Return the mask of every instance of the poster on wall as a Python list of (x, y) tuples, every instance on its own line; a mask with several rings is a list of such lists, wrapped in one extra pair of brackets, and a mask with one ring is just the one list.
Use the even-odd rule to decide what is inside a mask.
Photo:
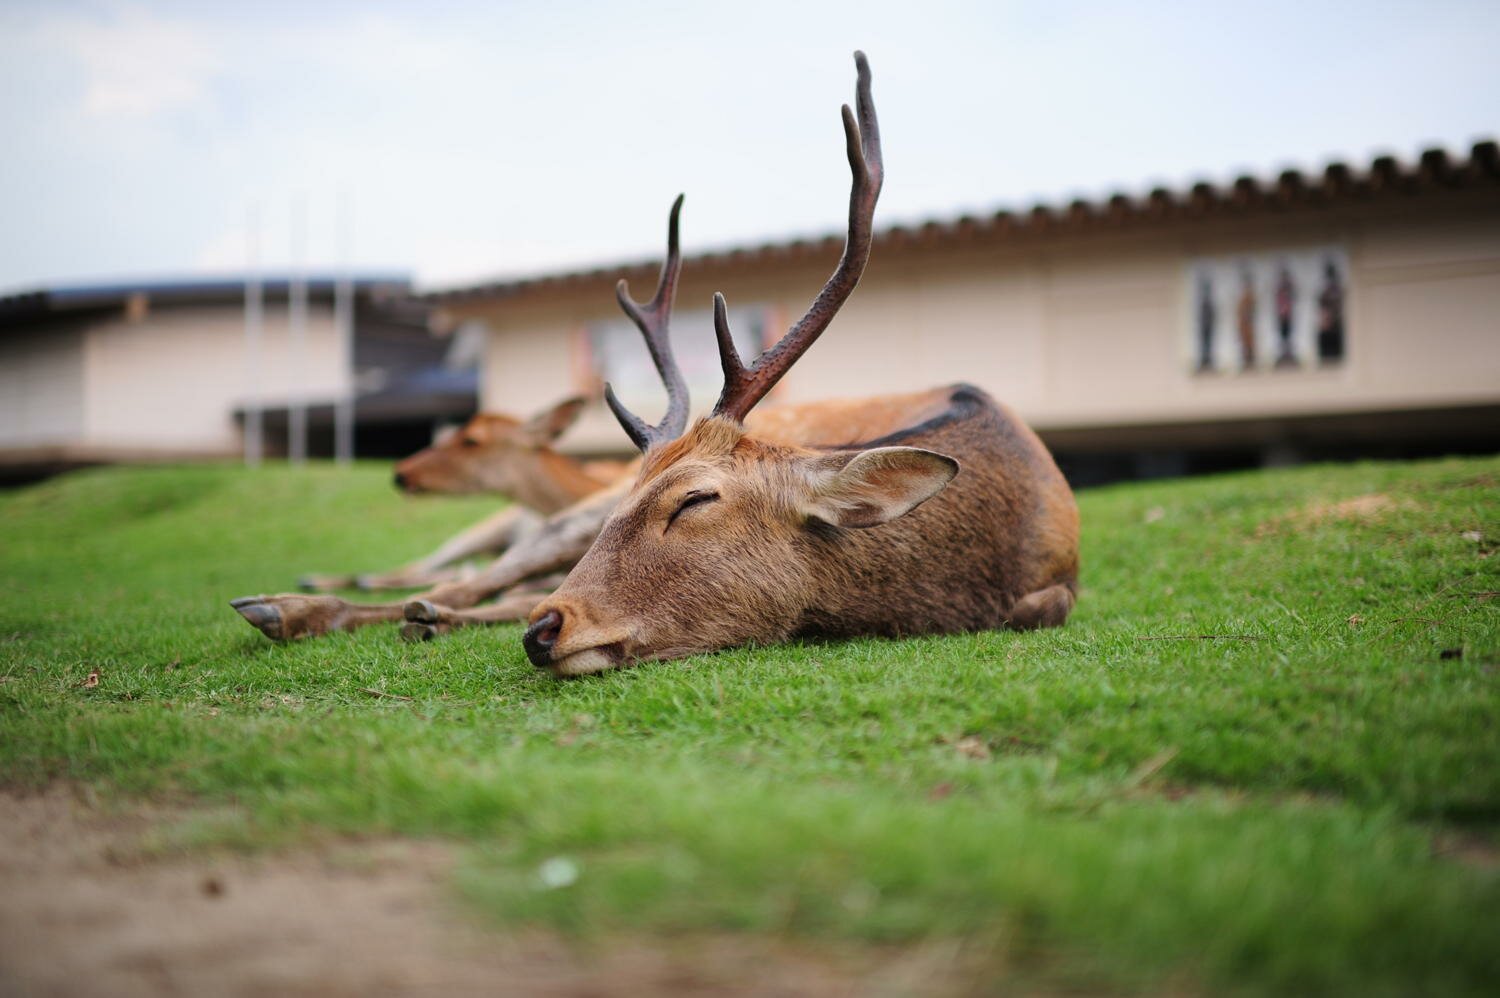
[(1188, 261), (1186, 276), (1188, 283), (1188, 365), (1196, 374), (1284, 371), (1340, 365), (1348, 350), (1347, 307), (1349, 287), (1348, 253), (1341, 247), (1329, 246), (1198, 258)]

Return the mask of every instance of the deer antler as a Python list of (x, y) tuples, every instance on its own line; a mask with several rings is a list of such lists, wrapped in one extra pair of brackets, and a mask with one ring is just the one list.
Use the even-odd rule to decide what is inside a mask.
[(747, 369), (741, 361), (730, 332), (725, 298), (717, 292), (714, 297), (714, 325), (726, 384), (712, 412), (741, 422), (824, 330), (857, 284), (871, 251), (873, 214), (882, 185), (883, 171), (878, 125), (870, 89), (870, 72), (864, 53), (856, 51), (857, 80), (856, 97), (857, 118), (846, 104), (841, 108), (852, 177), (848, 232), (844, 252), (835, 271), (803, 317), (782, 338)]
[(607, 383), (605, 387), (605, 400), (627, 434), (643, 453), (655, 444), (675, 439), (685, 430), (689, 409), (689, 395), (686, 383), (674, 359), (669, 338), (669, 322), (681, 266), (678, 235), (680, 210), (684, 196), (679, 195), (672, 206), (669, 223), (668, 249), (655, 294), (649, 303), (642, 305), (631, 298), (626, 280), (621, 278), (616, 287), (618, 303), (641, 332), (668, 396), (667, 411), (658, 425), (651, 426), (625, 408)]

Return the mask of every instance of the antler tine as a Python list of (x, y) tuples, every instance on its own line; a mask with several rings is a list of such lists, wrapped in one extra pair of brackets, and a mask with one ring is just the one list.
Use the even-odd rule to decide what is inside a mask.
[(723, 295), (715, 295), (715, 328), (726, 385), (712, 413), (741, 421), (824, 331), (857, 284), (870, 255), (874, 212), (883, 181), (883, 167), (879, 131), (870, 86), (870, 72), (865, 55), (857, 50), (856, 114), (846, 105), (841, 108), (852, 177), (848, 231), (845, 247), (837, 268), (806, 313), (779, 342), (764, 352), (748, 369), (741, 362), (730, 333)]
[(619, 280), (616, 290), (620, 306), (639, 329), (667, 393), (668, 405), (661, 423), (651, 426), (625, 408), (607, 383), (605, 387), (605, 398), (610, 408), (634, 444), (643, 452), (656, 444), (676, 438), (685, 429), (689, 411), (689, 394), (685, 380), (673, 357), (669, 335), (669, 322), (681, 266), (679, 247), (679, 214), (684, 198), (681, 194), (674, 201), (670, 214), (667, 257), (664, 261), (655, 294), (649, 303), (642, 305), (631, 298), (626, 279)]

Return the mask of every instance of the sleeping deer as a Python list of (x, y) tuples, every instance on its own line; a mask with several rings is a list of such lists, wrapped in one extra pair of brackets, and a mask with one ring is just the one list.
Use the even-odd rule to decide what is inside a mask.
[[(667, 377), (669, 408), (661, 423), (650, 427), (605, 391), (610, 407), (645, 456), (637, 478), (564, 583), (532, 610), (523, 644), (532, 663), (560, 675), (577, 675), (649, 659), (665, 659), (752, 642), (775, 643), (802, 636), (899, 635), (1062, 625), (1075, 602), (1078, 519), (1072, 493), (1045, 447), (1025, 425), (979, 390), (965, 386), (858, 403), (851, 412), (879, 432), (856, 443), (835, 443), (823, 427), (772, 437), (747, 426), (747, 416), (826, 328), (853, 290), (870, 255), (873, 215), (884, 175), (867, 61), (857, 52), (856, 114), (842, 109), (852, 181), (847, 246), (835, 272), (804, 317), (748, 368), (732, 342), (723, 295), (714, 296), (714, 320), (725, 383), (712, 414), (686, 429), (687, 402), (680, 377)], [(667, 312), (662, 309), (641, 326), (649, 340), (666, 340)]]
[[(648, 426), (607, 391), (609, 405), (643, 455), (639, 473), (549, 518), (474, 578), (439, 585), (407, 603), (353, 604), (331, 597), (289, 595), (235, 600), (236, 609), (270, 638), (287, 639), (403, 618), (405, 636), (424, 639), (454, 627), (530, 618), (523, 644), (532, 663), (562, 676), (752, 642), (776, 642), (799, 636), (893, 635), (1061, 625), (1075, 603), (1078, 520), (1072, 493), (1042, 443), (1018, 418), (977, 389), (961, 385), (904, 395), (752, 410), (826, 327), (854, 288), (869, 257), (874, 209), (884, 173), (867, 63), (858, 52), (857, 113), (842, 110), (853, 183), (846, 248), (832, 278), (787, 335), (747, 369), (735, 352), (722, 296), (715, 296), (714, 318), (726, 385), (711, 415), (687, 430), (688, 391), (669, 349), (668, 323), (680, 268), (677, 201), (670, 216), (667, 258), (652, 302), (636, 304), (622, 281), (617, 291), (621, 305), (642, 333), (670, 400), (661, 424)], [(548, 596), (549, 575), (572, 568), (562, 586)]]
[(392, 571), (355, 575), (305, 575), (298, 584), (305, 591), (318, 592), (347, 588), (370, 590), (424, 587), (461, 577), (460, 563), (485, 555), (496, 555), (538, 526), (544, 518), (620, 480), (633, 466), (621, 461), (580, 461), (554, 451), (551, 444), (577, 420), (588, 400), (573, 396), (523, 420), (501, 413), (479, 413), (463, 425), (397, 464), (394, 477), (396, 487), (409, 494), (494, 494), (512, 499), (512, 504), (450, 538), (431, 553)]

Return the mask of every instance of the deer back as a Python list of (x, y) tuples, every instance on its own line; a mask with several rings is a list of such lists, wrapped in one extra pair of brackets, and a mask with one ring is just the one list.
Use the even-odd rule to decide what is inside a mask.
[(897, 446), (922, 448), (954, 458), (959, 470), (947, 487), (905, 515), (872, 529), (842, 529), (813, 522), (798, 541), (808, 562), (818, 567), (809, 576), (816, 584), (791, 636), (902, 635), (995, 628), (1005, 625), (1018, 599), (1054, 584), (1076, 588), (1078, 515), (1072, 492), (1043, 443), (1013, 413), (973, 386), (957, 385), (946, 390), (948, 408), (912, 426), (847, 448), (853, 450)]

